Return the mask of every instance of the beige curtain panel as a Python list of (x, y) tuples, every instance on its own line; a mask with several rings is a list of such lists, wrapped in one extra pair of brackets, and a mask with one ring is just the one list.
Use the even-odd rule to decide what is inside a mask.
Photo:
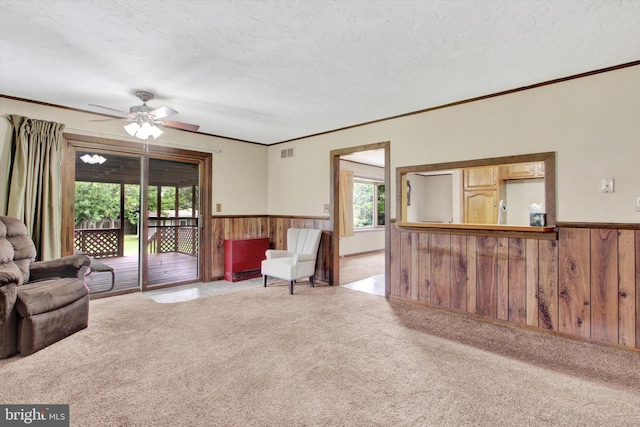
[(347, 170), (340, 170), (340, 183), (339, 190), (340, 194), (339, 227), (339, 236), (354, 236), (353, 225), (353, 190), (354, 176), (353, 171)]
[(13, 158), (11, 162), (11, 168), (7, 215), (18, 218), (26, 224), (30, 235), (36, 246), (39, 261), (61, 257), (61, 211), (62, 178), (61, 165), (64, 147), (63, 134), (64, 124), (39, 120), (16, 115), (8, 115), (7, 120), (13, 125), (14, 131), (12, 145)]

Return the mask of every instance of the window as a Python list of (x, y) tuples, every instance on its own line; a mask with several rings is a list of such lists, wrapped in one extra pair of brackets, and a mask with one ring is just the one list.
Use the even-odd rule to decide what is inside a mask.
[(385, 225), (385, 186), (382, 182), (367, 180), (360, 178), (354, 179), (353, 194), (353, 213), (354, 229), (381, 227)]

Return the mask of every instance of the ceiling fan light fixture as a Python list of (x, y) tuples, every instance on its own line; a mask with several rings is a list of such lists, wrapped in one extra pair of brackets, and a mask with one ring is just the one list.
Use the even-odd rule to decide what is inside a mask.
[(150, 135), (155, 139), (161, 135), (162, 135), (163, 131), (150, 122), (144, 122), (141, 124), (137, 122), (133, 122), (124, 126), (124, 128), (128, 134), (137, 138), (142, 139), (147, 139)]
[(167, 120), (165, 118), (179, 113), (175, 110), (166, 106), (155, 108), (149, 106), (145, 103), (154, 98), (154, 94), (144, 91), (137, 91), (136, 96), (142, 101), (142, 105), (131, 106), (128, 112), (113, 108), (94, 104), (89, 105), (105, 109), (119, 113), (121, 117), (105, 119), (91, 120), (90, 121), (98, 122), (114, 120), (125, 120), (129, 123), (123, 126), (130, 136), (142, 139), (146, 139), (150, 136), (156, 139), (163, 134), (163, 130), (155, 125), (159, 124), (166, 127), (196, 132), (200, 126), (191, 124)]
[(149, 131), (151, 136), (155, 139), (164, 133), (163, 132), (159, 127), (158, 127), (154, 125), (151, 125)]
[(136, 122), (132, 122), (132, 123), (125, 125), (124, 128), (129, 135), (132, 136), (136, 136), (137, 133), (140, 129), (140, 125)]
[(151, 124), (147, 122), (143, 122), (140, 128), (136, 134), (136, 137), (142, 139), (147, 139), (151, 134), (151, 128), (152, 128)]
[(87, 153), (80, 157), (80, 158), (84, 163), (91, 164), (103, 164), (107, 159), (99, 154), (95, 154), (91, 155)]

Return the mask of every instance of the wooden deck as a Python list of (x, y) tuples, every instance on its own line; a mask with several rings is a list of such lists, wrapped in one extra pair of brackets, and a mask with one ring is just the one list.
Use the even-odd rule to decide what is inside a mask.
[[(124, 256), (122, 257), (102, 258), (98, 260), (114, 269), (115, 285), (111, 291), (106, 292), (111, 286), (112, 275), (108, 272), (93, 272), (86, 277), (86, 282), (92, 294), (105, 295), (140, 289), (138, 267), (138, 258), (134, 256)], [(156, 286), (189, 281), (198, 279), (197, 257), (180, 253), (170, 252), (172, 253), (149, 254), (149, 265), (148, 282), (149, 286)]]

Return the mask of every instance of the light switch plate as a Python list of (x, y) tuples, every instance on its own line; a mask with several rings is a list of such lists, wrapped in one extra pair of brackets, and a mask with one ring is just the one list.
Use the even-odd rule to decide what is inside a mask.
[(636, 202), (636, 211), (640, 212), (640, 197), (637, 197)]

